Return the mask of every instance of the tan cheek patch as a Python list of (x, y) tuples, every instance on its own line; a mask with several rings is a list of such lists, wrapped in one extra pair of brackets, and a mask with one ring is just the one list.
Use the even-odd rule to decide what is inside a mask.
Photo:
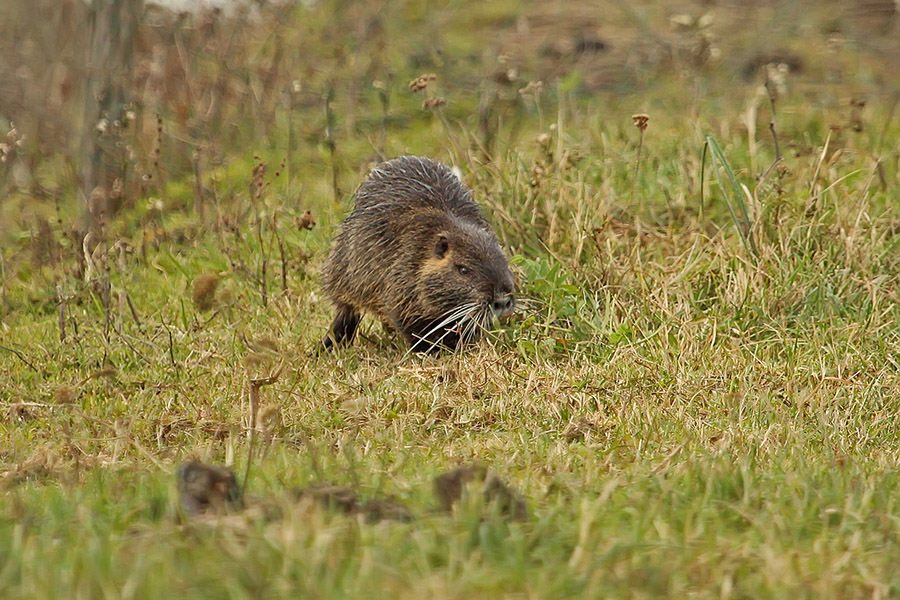
[(453, 250), (449, 250), (442, 258), (429, 257), (422, 266), (421, 273), (426, 274), (432, 274), (432, 273), (445, 271), (451, 265)]

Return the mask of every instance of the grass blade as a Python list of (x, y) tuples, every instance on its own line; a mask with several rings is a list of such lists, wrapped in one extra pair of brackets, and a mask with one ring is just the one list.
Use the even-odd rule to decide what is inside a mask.
[[(743, 193), (734, 172), (717, 141), (708, 135), (704, 147), (704, 165), (707, 147), (709, 150), (718, 184), (732, 219), (738, 231), (745, 246), (754, 258), (758, 256), (758, 251), (752, 233), (749, 215)], [(721, 171), (724, 171), (728, 177), (733, 193), (733, 198), (731, 198), (722, 179)]]

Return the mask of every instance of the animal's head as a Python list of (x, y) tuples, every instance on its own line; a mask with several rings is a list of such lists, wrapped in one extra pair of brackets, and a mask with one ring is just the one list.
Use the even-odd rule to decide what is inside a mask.
[(463, 222), (453, 221), (446, 227), (438, 228), (429, 241), (427, 248), (428, 255), (422, 263), (417, 287), (420, 301), (436, 321), (435, 326), (454, 327), (462, 340), (473, 339), (495, 319), (509, 316), (516, 308), (515, 283), (506, 257), (492, 233), (478, 226)]

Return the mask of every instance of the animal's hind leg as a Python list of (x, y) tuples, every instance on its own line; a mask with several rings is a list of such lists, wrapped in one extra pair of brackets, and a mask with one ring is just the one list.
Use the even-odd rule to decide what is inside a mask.
[(328, 333), (318, 345), (317, 352), (326, 351), (330, 349), (334, 346), (350, 343), (355, 336), (361, 318), (361, 314), (348, 305), (342, 304), (338, 305), (336, 315)]

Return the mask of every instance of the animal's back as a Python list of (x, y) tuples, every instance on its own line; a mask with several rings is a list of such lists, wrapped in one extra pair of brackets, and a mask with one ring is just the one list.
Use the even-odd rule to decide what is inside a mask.
[(354, 213), (374, 210), (403, 211), (432, 207), (445, 214), (473, 221), (484, 228), (489, 228), (470, 191), (448, 167), (432, 159), (424, 157), (403, 156), (381, 164), (371, 171), (356, 193)]

